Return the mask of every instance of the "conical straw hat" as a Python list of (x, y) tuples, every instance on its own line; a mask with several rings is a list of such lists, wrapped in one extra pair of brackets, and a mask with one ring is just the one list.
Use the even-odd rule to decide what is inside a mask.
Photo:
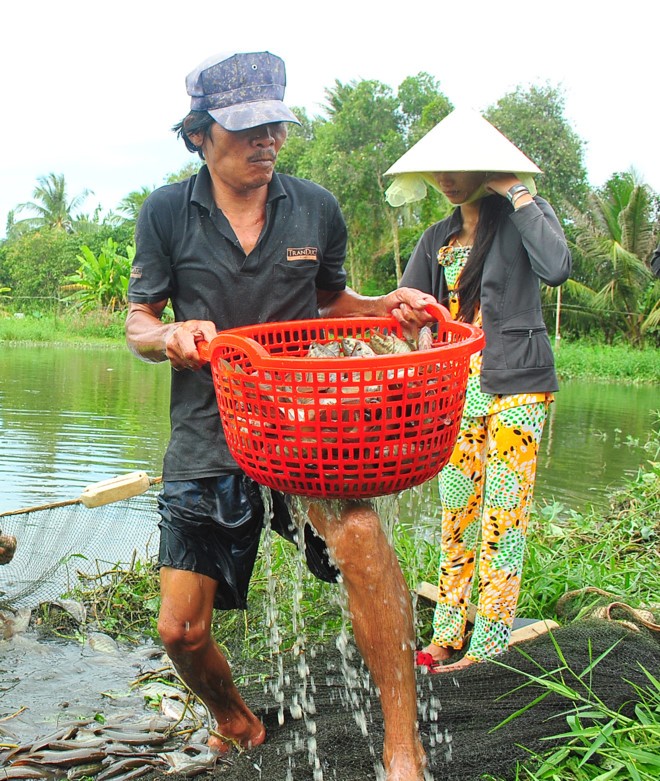
[(476, 111), (466, 108), (460, 108), (455, 110), (433, 128), (386, 171), (385, 175), (395, 175), (396, 179), (385, 195), (392, 206), (422, 198), (426, 193), (426, 184), (434, 184), (431, 174), (436, 172), (459, 171), (511, 172), (533, 187), (531, 174), (542, 173), (539, 168), (499, 131)]

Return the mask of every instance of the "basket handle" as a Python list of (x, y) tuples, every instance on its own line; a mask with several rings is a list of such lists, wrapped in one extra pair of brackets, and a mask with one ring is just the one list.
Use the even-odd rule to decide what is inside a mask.
[(444, 305), (437, 303), (430, 303), (425, 306), (425, 310), (439, 322), (444, 322), (453, 321), (450, 312)]
[(474, 350), (481, 349), (485, 346), (485, 336), (482, 328), (469, 323), (459, 322), (453, 319), (449, 311), (444, 305), (437, 303), (431, 303), (426, 305), (425, 309), (430, 314), (440, 323), (446, 324), (450, 330), (456, 333), (462, 334), (464, 338), (472, 340)]
[(215, 338), (210, 342), (202, 341), (197, 342), (196, 346), (200, 357), (204, 362), (210, 362), (214, 353), (216, 348), (220, 345), (234, 347), (239, 349), (245, 352), (253, 365), (258, 364), (259, 360), (265, 358), (269, 358), (269, 353), (264, 347), (254, 340), (250, 338), (224, 332), (219, 332)]

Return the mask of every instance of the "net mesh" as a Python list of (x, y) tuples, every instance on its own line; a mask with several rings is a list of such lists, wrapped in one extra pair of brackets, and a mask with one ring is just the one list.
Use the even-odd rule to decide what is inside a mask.
[[(561, 742), (552, 737), (568, 731), (567, 716), (575, 713), (576, 703), (533, 682), (525, 675), (540, 677), (547, 671), (553, 680), (573, 688), (582, 698), (634, 717), (635, 705), (640, 699), (636, 688), (650, 683), (643, 670), (657, 675), (660, 670), (660, 642), (658, 635), (641, 628), (637, 631), (608, 620), (579, 621), (514, 647), (500, 657), (500, 664), (476, 664), (457, 674), (417, 674), (420, 731), (428, 759), (431, 778), (444, 781), (478, 781), (486, 775), (510, 781), (524, 776), (516, 775), (517, 763), (530, 759), (530, 752), (544, 752)], [(285, 675), (284, 702), (302, 705), (301, 709), (286, 706), (284, 724), (279, 723), (278, 706), (267, 686), (257, 683), (240, 689), (246, 700), (267, 727), (267, 742), (259, 747), (234, 756), (231, 768), (219, 767), (212, 777), (244, 781), (264, 778), (291, 781), (374, 781), (377, 777), (384, 730), (378, 700), (356, 650), (352, 656), (353, 674), (345, 675), (346, 660), (336, 649), (328, 646), (308, 651), (304, 662), (310, 673), (302, 681), (299, 662), (290, 659)], [(543, 693), (547, 696), (524, 711)], [(255, 674), (254, 664), (243, 672)], [(168, 774), (167, 778), (178, 779), (184, 775)], [(503, 723), (519, 710), (521, 715)], [(240, 675), (240, 664), (234, 669)]]
[(156, 509), (156, 491), (152, 489), (142, 495), (94, 508), (87, 508), (81, 502), (0, 515), (0, 527), (4, 533), (15, 536), (18, 541), (16, 552), (10, 563), (0, 567), (0, 606), (13, 609), (24, 608), (33, 609), (43, 602), (56, 600), (77, 584), (78, 571), (91, 576), (116, 565), (129, 564), (134, 558), (146, 560), (156, 554), (158, 549), (158, 517)]

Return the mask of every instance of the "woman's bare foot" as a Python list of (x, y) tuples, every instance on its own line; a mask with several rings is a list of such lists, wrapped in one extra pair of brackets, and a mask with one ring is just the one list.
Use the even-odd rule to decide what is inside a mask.
[(428, 668), (429, 672), (434, 672), (449, 660), (455, 653), (454, 649), (439, 646), (432, 643), (421, 650), (416, 652), (415, 661), (415, 666)]
[(430, 654), (435, 662), (446, 662), (456, 653), (455, 649), (436, 645), (431, 643), (423, 649), (423, 652)]
[(434, 669), (434, 672), (441, 673), (447, 673), (456, 672), (466, 668), (477, 662), (465, 656), (454, 663), (440, 665)]

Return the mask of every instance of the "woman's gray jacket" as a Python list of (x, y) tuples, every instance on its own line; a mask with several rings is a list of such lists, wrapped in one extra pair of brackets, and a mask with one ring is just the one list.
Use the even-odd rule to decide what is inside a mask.
[[(550, 286), (559, 286), (569, 278), (572, 263), (571, 256), (561, 227), (551, 206), (538, 195), (531, 204), (509, 214), (499, 227), (484, 262), (481, 291), (482, 326), (486, 337), (481, 376), (481, 391), (494, 394), (510, 394), (528, 392), (552, 392), (558, 389), (553, 353), (541, 311), (540, 281)], [(461, 227), (460, 210), (456, 209), (451, 216), (429, 227), (421, 237), (407, 265), (400, 284), (433, 294), (439, 301), (446, 303), (448, 293), (443, 268), (437, 261), (437, 252)]]

